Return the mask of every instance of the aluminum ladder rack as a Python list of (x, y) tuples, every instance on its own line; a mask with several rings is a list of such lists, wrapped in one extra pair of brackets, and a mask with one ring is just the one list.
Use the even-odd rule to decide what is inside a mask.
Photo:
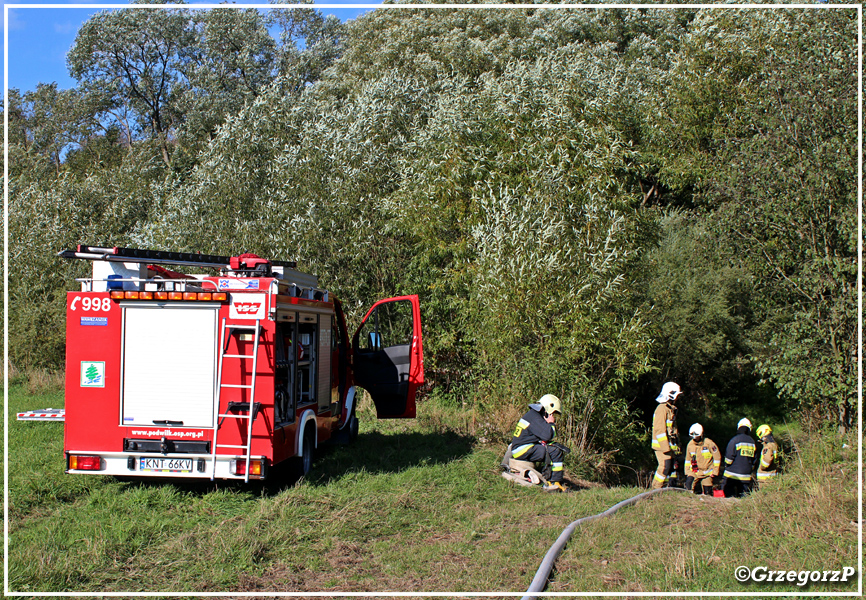
[[(215, 397), (215, 405), (214, 412), (217, 416), (213, 431), (213, 437), (211, 473), (211, 480), (215, 479), (217, 452), (218, 448), (244, 449), (246, 464), (244, 481), (249, 482), (253, 422), (258, 414), (259, 403), (255, 402), (255, 391), (259, 342), (261, 331), (261, 324), (258, 318), (253, 325), (228, 325), (223, 317), (221, 326), (220, 345), (220, 358), (217, 378), (218, 388)], [(252, 372), (250, 384), (227, 384), (222, 381), (225, 358), (235, 358), (243, 360), (252, 360)], [(247, 419), (247, 425), (246, 445), (227, 444), (218, 444), (218, 434), (224, 419)], [(239, 354), (227, 354), (226, 329), (252, 331), (254, 336), (253, 353), (249, 355)], [(220, 413), (220, 402), (223, 388), (245, 389), (249, 390), (249, 402), (229, 402), (225, 413)], [(240, 414), (230, 413), (232, 409), (246, 410), (246, 414)]]

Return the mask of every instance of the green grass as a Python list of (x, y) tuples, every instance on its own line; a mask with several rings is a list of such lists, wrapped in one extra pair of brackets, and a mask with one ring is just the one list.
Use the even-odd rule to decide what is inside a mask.
[[(63, 475), (62, 425), (14, 420), (14, 412), (62, 405), (62, 394), (28, 395), (21, 386), (10, 389), (10, 514), (9, 589), (18, 592), (135, 592), (376, 591), (525, 592), (548, 548), (570, 521), (602, 511), (641, 489), (594, 487), (565, 495), (545, 495), (536, 490), (513, 486), (499, 476), (497, 467), (502, 449), (498, 444), (482, 444), (426, 414), (433, 406), (420, 405), (418, 421), (377, 421), (365, 413), (359, 438), (354, 446), (330, 448), (320, 454), (310, 475), (296, 486), (280, 480), (262, 484), (215, 483), (123, 482), (108, 477)], [(732, 576), (738, 565), (791, 569), (834, 569), (856, 564), (856, 448), (842, 449), (841, 438), (802, 446), (803, 470), (795, 458), (775, 488), (742, 500), (717, 501), (666, 493), (579, 529), (560, 557), (548, 592), (698, 591), (757, 592), (800, 591), (792, 584), (742, 586)], [(808, 587), (807, 591), (854, 591), (857, 584)]]

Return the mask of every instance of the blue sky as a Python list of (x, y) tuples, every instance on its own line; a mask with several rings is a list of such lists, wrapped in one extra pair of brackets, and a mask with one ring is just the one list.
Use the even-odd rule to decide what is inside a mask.
[[(37, 84), (56, 82), (60, 88), (74, 87), (76, 83), (68, 74), (65, 56), (73, 43), (78, 29), (91, 15), (99, 11), (98, 3), (88, 3), (86, 8), (77, 3), (50, 3), (29, 0), (27, 4), (45, 5), (32, 8), (8, 8), (8, 20), (5, 24), (8, 38), (9, 57), (8, 88), (17, 88), (23, 92), (35, 89)], [(319, 8), (325, 14), (333, 14), (344, 21), (372, 9), (348, 7), (344, 8)], [(264, 4), (266, 2), (236, 1), (235, 4)], [(376, 0), (367, 0), (368, 4)]]

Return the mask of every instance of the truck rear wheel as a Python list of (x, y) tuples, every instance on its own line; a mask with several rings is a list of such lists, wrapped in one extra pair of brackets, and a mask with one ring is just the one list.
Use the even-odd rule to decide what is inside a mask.
[(353, 444), (357, 438), (359, 430), (359, 421), (353, 412), (350, 420), (348, 424), (348, 432), (349, 442)]
[(313, 431), (307, 429), (304, 434), (302, 442), (302, 455), (292, 459), (292, 475), (295, 480), (299, 479), (307, 475), (311, 469), (314, 457), (314, 446)]

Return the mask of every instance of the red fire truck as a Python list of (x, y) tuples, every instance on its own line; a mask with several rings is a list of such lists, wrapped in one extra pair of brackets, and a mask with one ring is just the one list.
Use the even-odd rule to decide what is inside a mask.
[[(414, 418), (415, 394), (424, 379), (420, 313), (417, 295), (380, 300), (371, 308), (350, 341), (340, 301), (319, 286), (316, 277), (297, 271), (295, 263), (267, 260), (251, 254), (230, 257), (125, 248), (81, 246), (58, 253), (63, 258), (93, 260), (93, 277), (80, 280), (82, 290), (67, 293), (65, 448), (68, 473), (94, 473), (118, 476), (263, 480), (272, 466), (288, 461), (299, 476), (308, 472), (316, 446), (329, 440), (352, 440), (357, 434), (356, 385), (368, 391), (380, 418)], [(177, 269), (210, 269), (212, 274), (187, 274)]]

